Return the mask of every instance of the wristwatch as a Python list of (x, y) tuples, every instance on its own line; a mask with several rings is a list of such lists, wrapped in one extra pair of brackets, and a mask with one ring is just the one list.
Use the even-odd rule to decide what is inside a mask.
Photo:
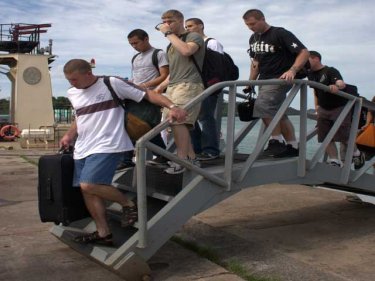
[(164, 34), (165, 38), (166, 37), (169, 35), (173, 34), (173, 32), (171, 31), (166, 31)]

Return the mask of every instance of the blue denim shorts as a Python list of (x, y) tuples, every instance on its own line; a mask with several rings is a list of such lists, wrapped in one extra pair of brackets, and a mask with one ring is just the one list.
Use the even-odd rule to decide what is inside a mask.
[(124, 153), (120, 152), (121, 153), (99, 153), (90, 155), (85, 158), (81, 159), (75, 159), (74, 162), (75, 166), (74, 169), (74, 173), (73, 186), (80, 186), (80, 183), (100, 184), (107, 185), (111, 185), (114, 174), (116, 170), (117, 166), (122, 158)]

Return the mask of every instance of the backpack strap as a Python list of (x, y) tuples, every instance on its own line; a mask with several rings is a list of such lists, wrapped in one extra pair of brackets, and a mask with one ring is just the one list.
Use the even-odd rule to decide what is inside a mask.
[(138, 53), (133, 56), (131, 61), (132, 65), (133, 65), (135, 58), (141, 53)]
[(208, 46), (208, 42), (213, 39), (215, 38), (207, 38), (205, 41), (205, 47), (207, 50)]
[(162, 49), (156, 49), (153, 51), (152, 58), (152, 62), (156, 69), (159, 71), (158, 58), (157, 56), (159, 51), (162, 51)]
[(112, 97), (114, 101), (117, 105), (122, 107), (125, 111), (126, 110), (124, 105), (121, 101), (119, 97), (117, 95), (112, 86), (110, 81), (110, 77), (108, 76), (104, 76), (103, 79), (104, 82), (110, 92)]

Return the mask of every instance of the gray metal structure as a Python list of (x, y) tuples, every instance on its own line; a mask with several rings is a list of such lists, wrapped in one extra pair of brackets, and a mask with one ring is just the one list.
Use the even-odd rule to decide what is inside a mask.
[[(186, 105), (187, 109), (200, 102), (207, 96), (221, 88), (228, 88), (228, 110), (226, 136), (223, 157), (210, 165), (199, 167), (180, 159), (174, 154), (150, 143), (150, 139), (167, 127), (168, 123), (164, 122), (142, 137), (136, 144), (136, 169), (116, 174), (113, 184), (130, 196), (136, 197), (139, 211), (138, 221), (136, 227), (123, 229), (118, 222), (121, 208), (116, 204), (108, 205), (108, 213), (115, 242), (116, 248), (93, 245), (82, 245), (74, 243), (71, 238), (78, 233), (94, 231), (96, 226), (90, 218), (75, 222), (67, 227), (60, 225), (52, 227), (51, 232), (66, 244), (119, 274), (126, 280), (140, 280), (150, 272), (147, 262), (163, 244), (171, 238), (178, 229), (193, 216), (199, 213), (244, 189), (268, 183), (319, 185), (336, 189), (342, 189), (362, 194), (375, 195), (374, 176), (368, 172), (375, 162), (374, 157), (366, 162), (365, 166), (359, 170), (353, 170), (351, 162), (361, 106), (375, 110), (375, 106), (372, 103), (339, 91), (339, 95), (349, 100), (343, 112), (336, 121), (332, 129), (312, 157), (307, 157), (307, 147), (310, 141), (316, 134), (316, 129), (307, 132), (307, 87), (311, 86), (328, 91), (328, 87), (321, 84), (304, 80), (294, 80), (292, 89), (268, 128), (260, 131), (255, 147), (250, 153), (240, 155), (235, 153), (237, 147), (258, 121), (242, 122), (242, 128), (235, 133), (236, 99), (237, 88), (249, 85), (280, 84), (287, 81), (277, 79), (264, 81), (231, 81), (219, 83), (207, 89), (199, 96)], [(261, 159), (260, 155), (270, 136), (273, 129), (297, 96), (300, 100), (299, 127), (299, 157), (285, 159)], [(353, 120), (345, 159), (343, 168), (334, 167), (324, 163), (325, 149), (349, 111), (353, 111)], [(182, 175), (163, 175), (158, 168), (146, 166), (146, 154), (150, 150), (186, 167), (187, 171)]]

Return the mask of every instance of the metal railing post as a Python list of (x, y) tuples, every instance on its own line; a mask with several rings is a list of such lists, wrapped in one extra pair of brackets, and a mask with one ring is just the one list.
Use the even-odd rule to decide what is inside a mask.
[(297, 175), (300, 177), (304, 177), (306, 173), (306, 161), (307, 147), (306, 149), (307, 141), (307, 137), (306, 139), (307, 133), (307, 86), (308, 85), (305, 84), (301, 85), (300, 96), (300, 122), (299, 143), (299, 149), (298, 168)]
[(233, 162), (234, 142), (235, 120), (236, 93), (236, 85), (231, 85), (229, 89), (228, 105), (227, 124), (227, 137), (226, 141), (225, 160), (224, 178), (228, 185), (227, 190), (231, 190), (232, 182), (232, 166)]
[(137, 143), (136, 148), (136, 152), (137, 166), (136, 170), (137, 182), (137, 195), (138, 217), (138, 237), (139, 237), (137, 246), (140, 248), (145, 248), (147, 245), (147, 203), (146, 180), (146, 172), (145, 167), (146, 155), (146, 151), (145, 147), (143, 143)]

